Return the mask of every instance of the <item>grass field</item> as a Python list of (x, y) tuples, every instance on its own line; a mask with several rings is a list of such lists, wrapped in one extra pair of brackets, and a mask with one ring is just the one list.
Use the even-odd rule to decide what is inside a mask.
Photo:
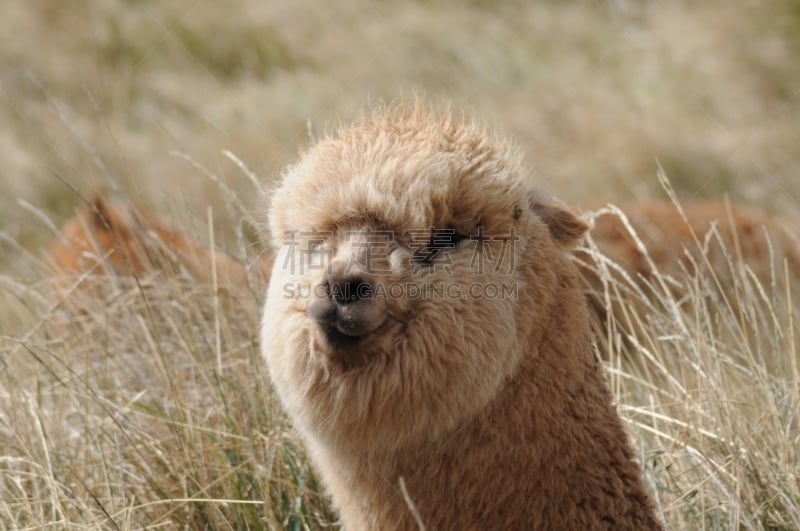
[[(320, 529), (338, 524), (293, 432), (272, 395), (258, 350), (257, 331), (265, 281), (254, 273), (248, 286), (221, 292), (181, 277), (75, 279), (75, 290), (56, 297), (42, 271), (42, 248), (55, 238), (56, 227), (97, 191), (145, 206), (202, 240), (246, 261), (261, 253), (268, 192), (283, 165), (331, 124), (359, 116), (369, 102), (422, 92), (432, 102), (471, 112), (513, 135), (526, 152), (532, 181), (580, 207), (673, 195), (680, 202), (726, 197), (800, 223), (800, 4), (794, 0), (767, 2), (680, 1), (506, 2), (264, 2), (237, 0), (223, 4), (188, 0), (0, 1), (0, 281), (0, 528), (107, 528)], [(800, 529), (800, 287), (778, 259), (769, 278), (756, 278), (731, 249), (726, 275), (736, 282), (719, 290), (719, 272), (700, 262), (696, 274), (657, 276), (648, 290), (635, 290), (617, 278), (608, 281), (608, 293), (631, 292), (635, 303), (616, 310), (600, 345), (622, 413), (664, 520), (671, 529)]]

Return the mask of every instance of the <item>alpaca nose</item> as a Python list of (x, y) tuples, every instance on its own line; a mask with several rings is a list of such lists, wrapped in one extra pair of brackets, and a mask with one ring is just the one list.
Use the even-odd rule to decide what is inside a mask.
[(330, 298), (338, 305), (346, 305), (369, 299), (373, 296), (374, 288), (371, 282), (364, 278), (356, 276), (357, 277), (351, 277), (342, 281), (329, 281)]
[(307, 312), (310, 317), (325, 329), (331, 332), (335, 330), (342, 334), (352, 337), (360, 337), (370, 332), (375, 328), (376, 318), (376, 310), (371, 303), (374, 299), (375, 287), (370, 280), (362, 276), (352, 276), (341, 279), (330, 277), (326, 277), (315, 292), (314, 300), (309, 304)]

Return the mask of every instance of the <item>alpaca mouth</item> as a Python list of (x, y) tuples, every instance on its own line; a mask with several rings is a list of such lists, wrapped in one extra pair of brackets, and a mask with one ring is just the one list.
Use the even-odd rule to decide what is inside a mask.
[(319, 327), (326, 343), (334, 350), (346, 350), (357, 346), (362, 340), (363, 336), (355, 336), (346, 334), (340, 331), (335, 324), (331, 324), (331, 325)]
[(328, 362), (337, 367), (339, 371), (346, 372), (364, 366), (368, 361), (368, 357), (363, 350), (364, 336), (354, 336), (348, 335), (342, 332), (334, 325), (322, 326), (318, 327), (317, 335), (321, 344), (322, 348), (320, 353), (324, 355)]

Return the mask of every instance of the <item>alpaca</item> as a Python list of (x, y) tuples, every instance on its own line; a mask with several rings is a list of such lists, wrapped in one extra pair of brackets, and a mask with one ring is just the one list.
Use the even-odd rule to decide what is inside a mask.
[(476, 124), (414, 107), (387, 107), (309, 148), (286, 172), (270, 208), (270, 226), (276, 255), (262, 321), (262, 348), (277, 395), (299, 431), (347, 529), (595, 529), (657, 529), (661, 527), (641, 480), (640, 472), (605, 381), (604, 369), (593, 353), (586, 306), (570, 254), (588, 225), (562, 204), (530, 189), (518, 150)]
[[(171, 273), (186, 272), (197, 281), (209, 283), (212, 279), (212, 251), (180, 230), (169, 227), (167, 223), (154, 214), (119, 201), (108, 201), (98, 195), (62, 226), (59, 238), (47, 250), (45, 260), (46, 271), (57, 291), (66, 289), (77, 275), (90, 271), (97, 274), (109, 273), (122, 276), (140, 276), (153, 270)], [(247, 265), (223, 253), (215, 251), (213, 259), (219, 284), (223, 286), (247, 285)], [(266, 272), (272, 266), (268, 258), (256, 262), (255, 268)]]
[[(790, 273), (800, 274), (800, 240), (797, 236), (797, 229), (790, 226), (788, 222), (740, 205), (727, 207), (724, 203), (716, 201), (702, 201), (680, 205), (685, 221), (673, 203), (662, 201), (639, 201), (620, 206), (656, 266), (662, 272), (674, 273), (682, 266), (692, 274), (694, 265), (689, 257), (694, 256), (696, 264), (704, 262), (698, 255), (709, 231), (715, 226), (720, 239), (712, 238), (704, 251), (705, 259), (715, 271), (723, 272), (727, 267), (726, 251), (734, 258), (739, 258), (751, 268), (757, 278), (767, 282), (772, 274), (773, 260), (770, 256), (772, 248), (779, 266), (785, 257)], [(600, 251), (622, 267), (632, 276), (646, 278), (653, 274), (652, 268), (617, 214), (605, 214), (597, 217), (591, 233)]]
[[(604, 277), (622, 287), (623, 304), (628, 307), (642, 297), (626, 293), (631, 289), (648, 289), (656, 272), (676, 278), (678, 283), (671, 283), (669, 288), (679, 292), (684, 281), (698, 276), (714, 280), (707, 284), (714, 291), (728, 292), (742, 283), (743, 272), (737, 270), (737, 264), (745, 265), (759, 283), (768, 289), (773, 282), (778, 286), (785, 285), (784, 260), (792, 282), (800, 281), (800, 241), (797, 228), (788, 221), (739, 205), (727, 205), (716, 200), (680, 204), (681, 214), (673, 203), (662, 201), (640, 201), (621, 205), (619, 209), (637, 234), (635, 238), (626, 227), (621, 214), (603, 211), (597, 216), (590, 236), (596, 245), (596, 252), (584, 247), (574, 254), (586, 285), (587, 298), (600, 336), (604, 335), (607, 312), (621, 309), (616, 301), (610, 309), (604, 298)], [(607, 268), (607, 276), (599, 269), (597, 252), (619, 269)]]

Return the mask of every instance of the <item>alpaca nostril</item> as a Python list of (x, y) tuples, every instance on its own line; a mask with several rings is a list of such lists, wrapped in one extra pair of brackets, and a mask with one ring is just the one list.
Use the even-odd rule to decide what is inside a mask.
[(369, 281), (361, 277), (355, 277), (342, 281), (329, 283), (330, 289), (329, 293), (332, 300), (339, 305), (345, 305), (372, 298), (374, 294), (374, 285)]

